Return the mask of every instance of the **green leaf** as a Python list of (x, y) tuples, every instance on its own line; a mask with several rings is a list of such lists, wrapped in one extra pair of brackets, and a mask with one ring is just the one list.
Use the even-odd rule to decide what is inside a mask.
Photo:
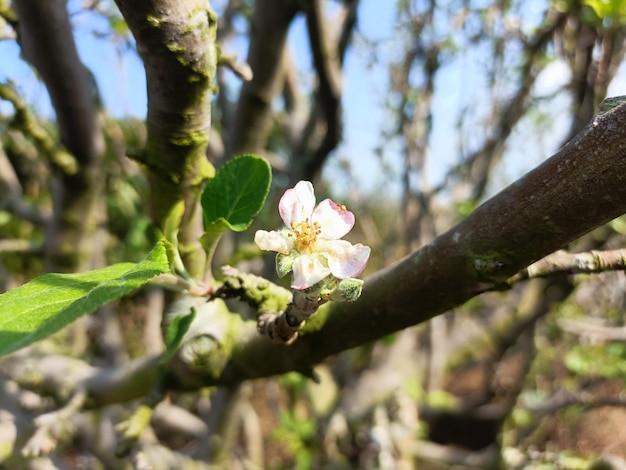
[(222, 217), (208, 226), (206, 232), (201, 236), (199, 241), (207, 254), (207, 258), (209, 262), (213, 259), (214, 254), (222, 235), (229, 228), (229, 224)]
[(271, 179), (271, 168), (265, 160), (255, 155), (242, 155), (227, 162), (208, 183), (201, 199), (206, 228), (210, 227), (218, 221), (222, 219), (226, 227), (234, 231), (239, 232), (246, 230), (251, 224), (253, 217), (257, 215), (263, 206), (269, 191)]
[(185, 336), (196, 316), (196, 309), (192, 306), (189, 313), (176, 316), (168, 327), (165, 337), (166, 349), (161, 361), (165, 362), (171, 358), (182, 343)]
[(612, 26), (614, 27), (623, 25), (626, 20), (626, 0), (585, 0), (582, 2), (592, 8), (600, 20), (610, 20), (608, 26)]
[(0, 356), (8, 354), (57, 332), (81, 316), (93, 312), (99, 307), (139, 288), (155, 276), (169, 271), (165, 242), (160, 241), (141, 263), (123, 263), (84, 273), (74, 274), (45, 274), (19, 287), (0, 295)]

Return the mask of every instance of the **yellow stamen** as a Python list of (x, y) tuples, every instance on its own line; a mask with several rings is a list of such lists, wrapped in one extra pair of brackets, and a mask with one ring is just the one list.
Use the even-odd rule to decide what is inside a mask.
[(294, 242), (298, 252), (311, 252), (314, 246), (318, 235), (320, 234), (321, 230), (320, 224), (316, 222), (312, 223), (308, 218), (300, 223), (291, 222), (291, 226), (292, 232), (289, 236), (295, 236)]

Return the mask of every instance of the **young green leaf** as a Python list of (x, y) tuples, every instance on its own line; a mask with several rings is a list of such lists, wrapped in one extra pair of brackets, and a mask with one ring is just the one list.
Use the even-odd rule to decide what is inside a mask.
[(196, 309), (192, 306), (189, 313), (176, 316), (168, 327), (165, 335), (166, 351), (161, 359), (163, 363), (170, 359), (181, 345), (186, 333), (187, 333), (196, 316)]
[(99, 307), (139, 288), (155, 276), (169, 271), (165, 242), (160, 241), (141, 263), (123, 263), (84, 273), (72, 274), (45, 274), (19, 287), (0, 295), (0, 356), (10, 353), (44, 338), (60, 330), (81, 316), (93, 312)]
[(255, 155), (242, 155), (227, 162), (208, 183), (201, 199), (206, 228), (210, 227), (222, 218), (228, 229), (238, 232), (246, 230), (250, 225), (254, 216), (256, 216), (263, 206), (269, 190), (271, 179), (271, 168), (265, 160)]
[(201, 236), (199, 240), (207, 255), (208, 264), (210, 265), (212, 261), (219, 242), (223, 234), (229, 228), (228, 224), (222, 217), (208, 226), (206, 232)]

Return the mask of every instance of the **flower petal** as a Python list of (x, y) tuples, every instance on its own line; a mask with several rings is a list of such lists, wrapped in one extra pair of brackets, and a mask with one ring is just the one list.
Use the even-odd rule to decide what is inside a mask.
[(260, 249), (269, 251), (273, 251), (285, 254), (289, 253), (293, 245), (291, 238), (287, 237), (284, 232), (258, 230), (255, 234), (255, 242)]
[(299, 181), (295, 187), (287, 190), (281, 198), (279, 204), (279, 212), (282, 219), (287, 227), (291, 227), (293, 222), (298, 223), (302, 222), (311, 217), (315, 204), (315, 198), (313, 186), (309, 181)]
[(320, 257), (319, 255), (301, 255), (296, 258), (293, 263), (293, 278), (291, 287), (298, 290), (305, 289), (315, 284), (323, 279), (331, 273), (330, 269), (322, 264)]
[(319, 242), (318, 247), (328, 261), (328, 265), (333, 276), (337, 278), (342, 279), (358, 276), (364, 269), (371, 252), (370, 247), (359, 244), (353, 245), (349, 242), (344, 240), (332, 240), (334, 241)]
[(318, 223), (320, 227), (320, 237), (333, 240), (339, 239), (348, 233), (354, 225), (355, 221), (354, 214), (346, 209), (345, 206), (337, 204), (330, 199), (325, 199), (314, 209), (312, 217), (312, 221)]

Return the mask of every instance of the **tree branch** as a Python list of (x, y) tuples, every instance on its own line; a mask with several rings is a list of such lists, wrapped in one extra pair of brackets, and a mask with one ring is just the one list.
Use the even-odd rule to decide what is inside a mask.
[(497, 112), (493, 120), (497, 125), (492, 131), (482, 147), (468, 156), (460, 167), (469, 167), (470, 198), (477, 201), (485, 192), (491, 170), (501, 158), (504, 151), (504, 146), (507, 139), (528, 108), (528, 101), (533, 86), (539, 73), (545, 66), (541, 54), (556, 31), (563, 27), (568, 17), (566, 13), (559, 12), (555, 9), (548, 9), (545, 25), (531, 39), (526, 42), (523, 53), (525, 58), (519, 74), (521, 78), (519, 86), (515, 94), (501, 111)]
[[(321, 142), (311, 152), (305, 152), (302, 148), (298, 159), (294, 160), (292, 181), (311, 178), (319, 172), (324, 161), (330, 152), (334, 149), (341, 139), (343, 131), (341, 101), (342, 85), (340, 53), (336, 44), (330, 40), (327, 25), (325, 25), (322, 4), (321, 0), (314, 0), (309, 2), (305, 11), (306, 15), (307, 29), (313, 57), (313, 62), (317, 75), (316, 103), (312, 111), (310, 129), (315, 129), (321, 122), (324, 130)], [(307, 137), (302, 144), (312, 144)]]
[(618, 249), (616, 250), (601, 251), (593, 250), (589, 252), (572, 254), (562, 250), (560, 250), (534, 263), (513, 276), (509, 281), (510, 284), (523, 280), (539, 277), (545, 277), (557, 273), (573, 274), (588, 273), (597, 273), (606, 271), (623, 270), (626, 268), (626, 249)]
[(237, 108), (231, 124), (226, 153), (227, 158), (245, 152), (260, 153), (264, 151), (268, 128), (271, 122), (272, 102), (279, 92), (282, 80), (282, 59), (284, 52), (288, 28), (299, 9), (299, 2), (292, 0), (257, 0), (254, 5), (254, 10), (251, 22), (250, 45), (247, 61), (253, 71), (253, 79), (242, 86)]
[[(512, 276), (538, 259), (560, 248), (591, 230), (626, 212), (626, 105), (621, 105), (594, 118), (577, 137), (551, 158), (478, 208), (465, 220), (418, 251), (366, 279), (361, 297), (354, 303), (331, 303), (321, 309), (302, 330), (299, 339), (290, 346), (274, 343), (256, 333), (256, 321), (238, 322), (230, 359), (217, 375), (211, 367), (201, 370), (173, 370), (166, 386), (181, 389), (220, 384), (235, 384), (245, 380), (296, 371), (309, 374), (312, 367), (327, 357), (425, 321), (454, 307), (483, 292), (502, 288)], [(97, 407), (142, 396), (149, 390), (156, 377), (158, 357), (136, 360), (116, 369), (83, 368), (73, 382), (87, 390), (90, 406)], [(11, 367), (10, 376), (19, 377), (19, 368), (29, 367), (29, 376), (39, 376), (48, 390), (63, 390), (67, 375), (58, 373), (62, 366), (49, 367), (44, 364), (52, 357), (26, 365), (14, 355), (2, 363), (4, 369)]]
[(42, 2), (30, 0), (21, 0), (13, 2), (18, 18), (19, 41), (24, 55), (36, 69), (46, 86), (56, 113), (61, 141), (72, 154), (78, 164), (74, 170), (70, 172), (72, 160), (64, 158), (63, 153), (55, 150), (49, 136), (13, 98), (17, 118), (23, 119), (28, 129), (24, 134), (31, 135), (43, 155), (48, 147), (52, 150), (53, 161), (59, 167), (64, 162), (63, 170), (58, 179), (53, 178), (52, 193), (53, 216), (47, 226), (45, 245), (45, 261), (47, 270), (69, 272), (103, 266), (106, 213), (103, 194), (105, 187), (105, 181), (101, 173), (101, 163), (105, 148), (104, 137), (98, 121), (97, 92), (92, 75), (79, 59), (65, 0)]
[(574, 319), (562, 318), (557, 322), (563, 331), (577, 335), (583, 338), (591, 339), (595, 343), (601, 342), (622, 341), (626, 341), (626, 329), (622, 326), (607, 326), (590, 318), (586, 319)]
[(204, 256), (197, 240), (202, 230), (198, 204), (198, 198), (203, 182), (215, 172), (206, 157), (211, 121), (211, 100), (217, 63), (216, 40), (217, 19), (206, 0), (176, 0), (140, 1), (116, 0), (117, 4), (134, 36), (146, 71), (148, 102), (148, 142), (146, 152), (136, 157), (150, 169), (150, 180), (152, 189), (153, 221), (162, 228), (171, 209), (181, 200), (185, 202), (185, 212), (181, 223), (180, 242), (186, 253), (185, 264), (190, 273), (200, 278), (204, 271)]
[(3, 148), (0, 145), (0, 209), (10, 211), (19, 217), (36, 225), (44, 225), (49, 219), (50, 215), (37, 207), (28, 203), (23, 196), (22, 187), (16, 173)]
[(622, 105), (594, 118), (581, 133), (551, 158), (481, 206), (465, 220), (421, 249), (395, 264), (366, 279), (362, 296), (354, 303), (333, 303), (318, 313), (305, 328), (297, 342), (288, 348), (270, 344), (258, 337), (244, 347), (238, 347), (230, 365), (220, 379), (227, 381), (277, 374), (290, 370), (302, 370), (333, 354), (375, 340), (393, 332), (425, 321), (452, 308), (485, 291), (500, 288), (511, 276), (538, 259), (564, 246), (589, 231), (626, 212), (626, 106)]
[(18, 16), (19, 36), (24, 54), (30, 63), (35, 67), (45, 83), (55, 110), (62, 142), (81, 164), (85, 165), (100, 157), (104, 150), (104, 140), (99, 128), (96, 117), (95, 85), (89, 73), (80, 60), (74, 40), (65, 0), (53, 0), (42, 2), (35, 0), (21, 0), (12, 2)]
[(316, 179), (325, 160), (342, 139), (343, 130), (341, 98), (342, 90), (342, 67), (346, 49), (356, 23), (358, 0), (346, 1), (340, 14), (341, 28), (337, 39), (332, 38), (324, 17), (322, 1), (315, 0), (307, 3), (305, 10), (308, 34), (313, 58), (313, 63), (317, 76), (317, 85), (315, 91), (315, 103), (293, 153), (299, 157), (291, 162), (290, 179), (295, 182), (302, 179)]

